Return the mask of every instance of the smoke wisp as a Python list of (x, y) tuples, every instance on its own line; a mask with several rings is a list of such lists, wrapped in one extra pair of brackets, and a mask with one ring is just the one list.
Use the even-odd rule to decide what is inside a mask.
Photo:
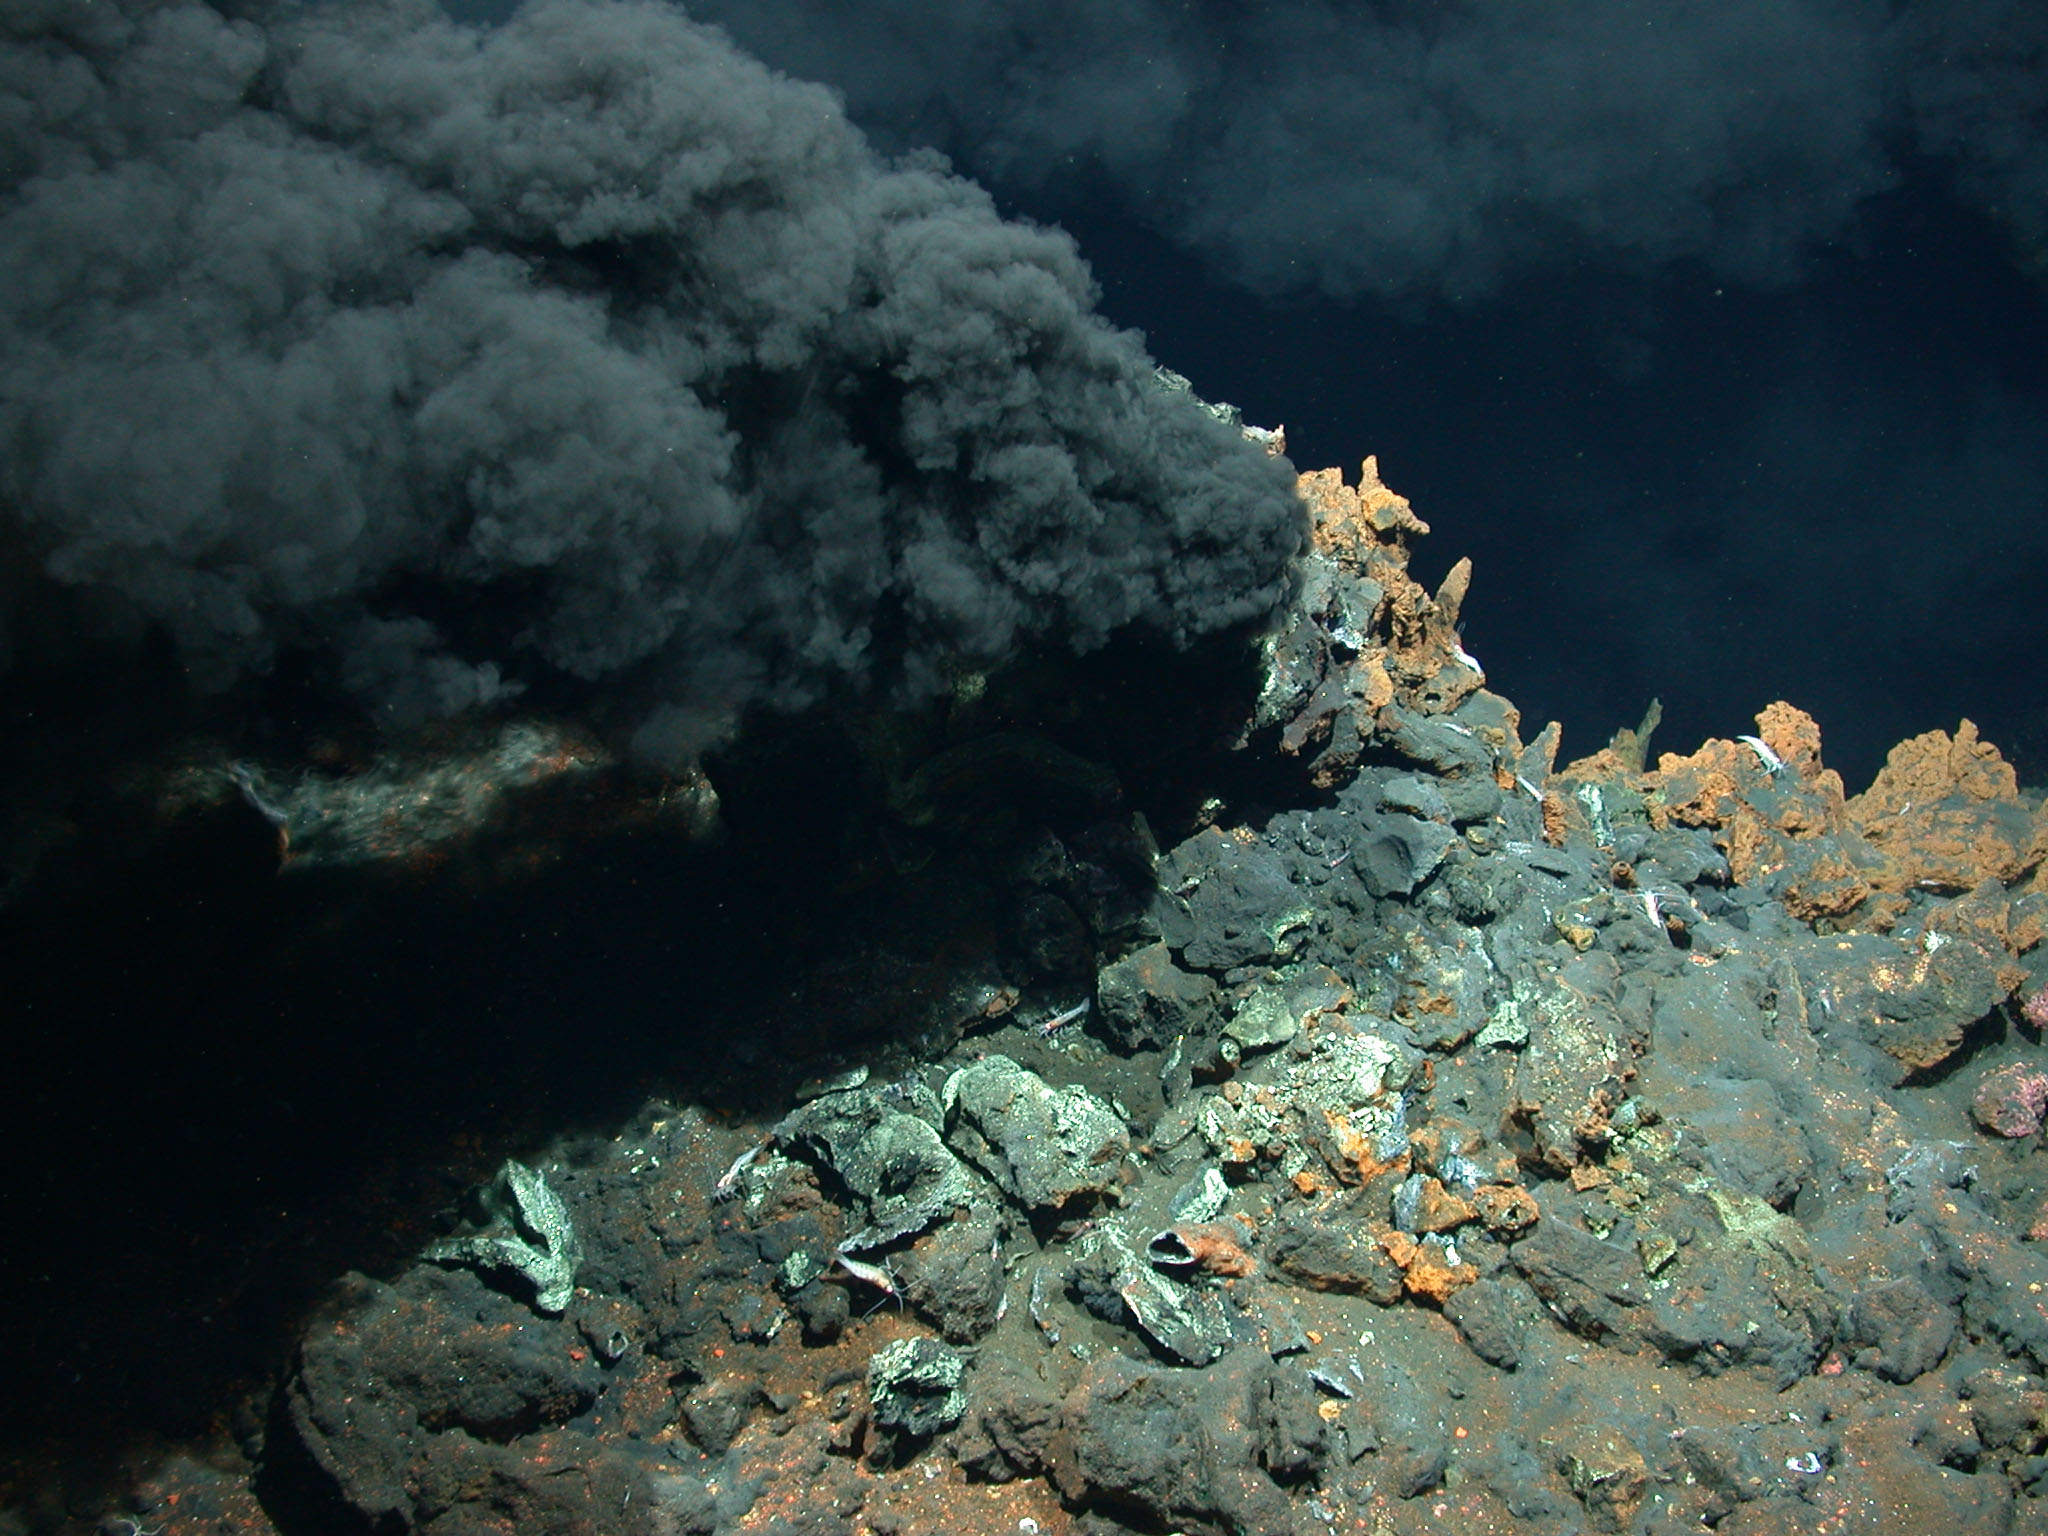
[(889, 140), (936, 145), (996, 185), (1026, 189), (1040, 206), (1106, 177), (1114, 202), (1254, 293), (1482, 301), (1522, 270), (1588, 263), (1631, 272), (1692, 260), (1734, 280), (1770, 285), (1795, 279), (1808, 249), (1851, 234), (1857, 204), (1898, 181), (1904, 155), (1949, 163), (1962, 192), (2035, 249), (2048, 240), (2048, 11), (2020, 0), (1972, 0), (1903, 9), (1877, 0), (1554, 0), (1503, 6), (1429, 0), (1282, 0), (1253, 7), (1213, 0), (1027, 0), (999, 5), (907, 0), (848, 6), (821, 0), (690, 0), (692, 13), (721, 23), (770, 62), (845, 88), (855, 120)]

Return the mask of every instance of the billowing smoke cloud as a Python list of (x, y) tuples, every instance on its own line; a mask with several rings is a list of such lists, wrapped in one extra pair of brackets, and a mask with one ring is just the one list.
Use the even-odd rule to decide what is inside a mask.
[(56, 579), (112, 594), (170, 630), (195, 674), (220, 684), (309, 646), (389, 718), (404, 722), (493, 701), (540, 673), (639, 687), (662, 703), (658, 728), (684, 742), (753, 703), (793, 706), (844, 683), (916, 688), (1035, 643), (1092, 648), (1126, 625), (1181, 640), (1260, 615), (1278, 599), (1302, 531), (1287, 472), (1182, 396), (1160, 391), (1138, 340), (1093, 317), (1090, 276), (1063, 234), (1000, 221), (985, 194), (928, 159), (885, 165), (847, 123), (832, 92), (775, 75), (678, 11), (640, 0), (539, 0), (500, 28), (468, 29), (426, 3), (211, 7), (188, 0), (17, 0), (0, 21), (1, 501)]
[(2027, 241), (2048, 239), (2048, 10), (2027, 0), (1971, 0), (1902, 9), (1883, 0), (1568, 0), (1505, 5), (1415, 0), (1281, 0), (1252, 7), (1221, 0), (874, 0), (689, 0), (693, 14), (719, 21), (771, 62), (844, 87), (856, 120), (903, 143), (934, 143), (981, 175), (1045, 198), (1102, 177), (1158, 231), (1254, 291), (1482, 299), (1522, 266), (1587, 261), (1628, 271), (1688, 259), (1745, 282), (1788, 280), (1808, 247), (1843, 235), (1859, 202), (1898, 179), (1902, 153), (1935, 156), (1955, 166), (1963, 190)]

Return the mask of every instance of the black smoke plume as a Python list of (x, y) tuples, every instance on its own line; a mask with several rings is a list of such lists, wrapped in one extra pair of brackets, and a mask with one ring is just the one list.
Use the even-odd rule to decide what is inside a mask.
[[(986, 195), (929, 155), (886, 163), (849, 124), (834, 93), (775, 74), (678, 10), (636, 0), (538, 0), (498, 28), (471, 29), (423, 3), (291, 5), (15, 0), (0, 23), (0, 530), (11, 553), (130, 621), (165, 629), (198, 682), (222, 687), (291, 655), (315, 657), (386, 720), (404, 725), (501, 700), (544, 678), (640, 699), (643, 743), (663, 751), (701, 746), (751, 706), (797, 707), (844, 687), (922, 692), (1029, 647), (1095, 648), (1124, 628), (1182, 642), (1262, 615), (1280, 598), (1302, 530), (1288, 472), (1186, 397), (1160, 390), (1139, 339), (1094, 317), (1091, 277), (1064, 234), (1001, 220)], [(32, 665), (33, 625), (17, 581), (12, 665)]]

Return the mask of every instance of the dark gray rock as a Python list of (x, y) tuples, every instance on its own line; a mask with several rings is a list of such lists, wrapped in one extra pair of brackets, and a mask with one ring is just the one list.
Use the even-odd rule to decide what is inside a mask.
[(1479, 1480), (1497, 1496), (1517, 1521), (1549, 1523), (1571, 1511), (1572, 1503), (1520, 1436), (1507, 1433), (1471, 1462)]
[(1797, 959), (1809, 996), (1827, 995), (1831, 1000), (1829, 1020), (1853, 1031), (1857, 1038), (1884, 1053), (1889, 1079), (1896, 1084), (1949, 1059), (1962, 1043), (1970, 1026), (1998, 1006), (2007, 994), (1999, 975), (2009, 959), (1968, 934), (1953, 936), (1937, 932), (1914, 940), (1870, 934), (1837, 935), (1801, 948)]
[(666, 1536), (653, 1515), (654, 1504), (646, 1495), (647, 1475), (637, 1459), (617, 1453), (594, 1437), (571, 1428), (550, 1432), (542, 1455), (535, 1446), (489, 1444), (459, 1436), (442, 1436), (431, 1442), (408, 1476), (416, 1513), (415, 1523), (404, 1528), (428, 1536), (467, 1536), (492, 1529), (539, 1533), (606, 1530), (625, 1536)]
[(997, 1483), (1042, 1474), (1049, 1465), (1053, 1441), (1062, 1423), (1059, 1399), (1014, 1363), (996, 1359), (973, 1372), (973, 1408), (963, 1429), (960, 1463), (970, 1476)]
[(1613, 955), (1597, 950), (1576, 954), (1566, 949), (1567, 959), (1540, 961), (1514, 976), (1503, 1008), (1512, 1007), (1530, 1031), (1504, 1141), (1524, 1164), (1554, 1175), (1566, 1175), (1582, 1161), (1605, 1150), (1607, 1115), (1622, 1103), (1622, 1074), (1632, 1070), (1650, 1031), (1647, 1011), (1629, 991)]
[(1274, 1368), (1260, 1350), (1236, 1350), (1206, 1371), (1188, 1371), (1109, 1356), (1090, 1363), (1064, 1405), (1063, 1425), (1053, 1444), (1053, 1477), (1069, 1501), (1099, 1504), (1148, 1524), (1210, 1536), (1254, 1532), (1283, 1536), (1298, 1529), (1289, 1501), (1254, 1457), (1259, 1438), (1250, 1430), (1269, 1409)]
[(1436, 869), (1459, 836), (1448, 825), (1399, 814), (1379, 814), (1366, 819), (1351, 840), (1352, 864), (1369, 893), (1376, 898), (1411, 895)]
[(1761, 1370), (1782, 1391), (1808, 1374), (1834, 1336), (1834, 1310), (1803, 1265), (1753, 1245), (1720, 1243), (1709, 1253), (1693, 1250), (1684, 1261), (1691, 1284), (1682, 1292), (1658, 1294), (1639, 1323), (1641, 1337), (1673, 1362), (1683, 1362), (1709, 1375), (1740, 1367)]
[(453, 1453), (476, 1457), (527, 1434), (562, 1427), (597, 1403), (603, 1375), (568, 1324), (539, 1321), (528, 1307), (490, 1290), (475, 1274), (424, 1267), (409, 1271), (394, 1285), (353, 1276), (304, 1337), (295, 1366), (279, 1393), (266, 1452), (265, 1480), (284, 1502), (342, 1506), (373, 1527), (411, 1528), (422, 1465)]
[(2002, 1367), (1987, 1367), (1966, 1377), (1964, 1389), (1967, 1405), (1979, 1439), (1985, 1446), (2029, 1455), (2039, 1452), (2048, 1441), (2048, 1386), (2038, 1377)]
[(897, 1274), (909, 1303), (938, 1329), (949, 1343), (965, 1345), (993, 1330), (1002, 1293), (1003, 1270), (998, 1249), (999, 1224), (994, 1211), (982, 1207), (941, 1227), (896, 1261)]
[(1034, 971), (1048, 977), (1071, 977), (1085, 972), (1093, 960), (1093, 944), (1087, 922), (1062, 896), (1049, 891), (1036, 890), (1023, 892), (1017, 902), (1013, 920), (1017, 950)]
[(1081, 833), (1074, 841), (1072, 875), (1066, 890), (1067, 898), (1087, 923), (1099, 951), (1114, 951), (1160, 936), (1149, 915), (1151, 897), (1156, 888), (1157, 845), (1143, 816), (1134, 814), (1126, 819), (1095, 823)]
[(837, 1340), (851, 1320), (851, 1302), (843, 1285), (814, 1281), (801, 1288), (790, 1297), (790, 1304), (801, 1322), (804, 1341), (812, 1345), (828, 1344)]
[(1379, 1465), (1388, 1485), (1402, 1498), (1412, 1498), (1441, 1485), (1449, 1462), (1450, 1436), (1443, 1419), (1443, 1399), (1435, 1386), (1419, 1381), (1401, 1370), (1379, 1372), (1369, 1406), (1377, 1434)]
[(1092, 1361), (1065, 1404), (1063, 1429), (1055, 1442), (1054, 1477), (1069, 1500), (1102, 1499), (1171, 1522), (1214, 1514), (1208, 1487), (1215, 1451), (1190, 1383), (1158, 1368), (1118, 1356)]
[(1637, 1319), (1631, 1314), (1650, 1299), (1635, 1253), (1554, 1217), (1541, 1222), (1510, 1250), (1514, 1262), (1538, 1297), (1565, 1326), (1584, 1337), (1597, 1340), (1633, 1328)]
[[(1380, 710), (1378, 735), (1414, 762), (1434, 770), (1447, 791), (1459, 781), (1479, 778), (1491, 783), (1492, 756), (1484, 741), (1463, 718), (1454, 720), (1443, 715), (1397, 703)], [(1483, 713), (1471, 699), (1457, 713), (1462, 717), (1475, 718)]]
[(1450, 815), (1449, 804), (1437, 780), (1414, 775), (1399, 775), (1386, 780), (1380, 787), (1377, 808), (1382, 811), (1403, 813), (1423, 820), (1447, 821)]
[(1434, 886), (1443, 894), (1448, 915), (1456, 922), (1475, 926), (1490, 923), (1513, 910), (1522, 899), (1527, 877), (1522, 867), (1510, 858), (1482, 856), (1455, 849), (1448, 852)]
[(1489, 1276), (1453, 1292), (1444, 1302), (1442, 1310), (1474, 1353), (1489, 1363), (1511, 1372), (1520, 1362), (1523, 1326), (1515, 1300), (1505, 1285)]
[(685, 1395), (680, 1406), (683, 1421), (692, 1441), (707, 1454), (719, 1455), (727, 1450), (757, 1408), (767, 1401), (757, 1380), (737, 1372), (728, 1372), (696, 1385)]
[(1911, 1382), (1940, 1364), (1955, 1338), (1957, 1323), (1953, 1309), (1941, 1304), (1926, 1287), (1908, 1276), (1859, 1289), (1849, 1308), (1844, 1335), (1845, 1342), (1867, 1348), (1868, 1354), (1857, 1359), (1881, 1377), (1899, 1383)]
[(1707, 1491), (1701, 1513), (1717, 1523), (1759, 1489), (1773, 1486), (1779, 1467), (1773, 1464), (1752, 1428), (1705, 1424), (1687, 1426), (1687, 1433), (1676, 1441), (1686, 1474)]
[(1315, 909), (1295, 877), (1302, 858), (1299, 850), (1258, 840), (1243, 843), (1211, 827), (1174, 849), (1161, 864), (1162, 899), (1152, 909), (1166, 943), (1180, 952), (1183, 963), (1198, 970), (1221, 972), (1276, 957), (1290, 936), (1312, 921)]
[(1279, 1274), (1309, 1289), (1361, 1295), (1381, 1305), (1394, 1305), (1403, 1295), (1402, 1273), (1360, 1218), (1364, 1215), (1356, 1195), (1327, 1208), (1301, 1206), (1289, 1210), (1273, 1228), (1263, 1253)]
[(1204, 1033), (1214, 1021), (1217, 986), (1213, 978), (1177, 967), (1166, 943), (1148, 945), (1101, 969), (1097, 978), (1097, 1011), (1095, 1027), (1114, 1047), (1126, 1051), (1165, 1046), (1180, 1036)]
[(2048, 1371), (2048, 1313), (2039, 1302), (2048, 1292), (2048, 1260), (2037, 1245), (2016, 1242), (2008, 1229), (1996, 1225), (1973, 1197), (1955, 1188), (1935, 1205), (1945, 1207), (1924, 1223), (1938, 1245), (1948, 1272), (1962, 1281), (1961, 1314), (1964, 1327), (1974, 1337), (1995, 1340), (2012, 1354), (2024, 1356), (2036, 1371)]
[(1726, 855), (1713, 844), (1711, 834), (1704, 829), (1673, 827), (1646, 834), (1637, 857), (1638, 863), (1652, 865), (1655, 873), (1652, 879), (1639, 879), (1639, 885), (1672, 888), (1706, 883), (1716, 885), (1725, 884), (1730, 877)]
[(1304, 1371), (1273, 1371), (1265, 1373), (1254, 1388), (1253, 1427), (1259, 1460), (1276, 1481), (1291, 1484), (1320, 1474), (1330, 1458), (1329, 1427), (1318, 1413), (1320, 1400)]
[(656, 1529), (664, 1536), (710, 1536), (717, 1530), (719, 1519), (718, 1498), (701, 1479), (662, 1470), (650, 1476), (648, 1482)]

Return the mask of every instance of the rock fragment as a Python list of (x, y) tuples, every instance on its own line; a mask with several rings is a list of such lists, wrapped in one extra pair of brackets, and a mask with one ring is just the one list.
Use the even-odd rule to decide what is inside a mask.
[(2039, 1132), (2048, 1103), (2048, 1071), (2016, 1063), (1991, 1070), (1980, 1080), (1972, 1099), (1971, 1114), (1981, 1128), (2005, 1138), (2019, 1139)]
[(1181, 1282), (1160, 1273), (1117, 1227), (1098, 1226), (1083, 1239), (1070, 1274), (1072, 1284), (1090, 1310), (1110, 1322), (1132, 1324), (1169, 1357), (1191, 1366), (1206, 1366), (1220, 1357), (1233, 1340), (1231, 1319), (1218, 1291), (1205, 1284)]
[(958, 1423), (966, 1409), (966, 1397), (960, 1386), (965, 1364), (961, 1356), (937, 1341), (923, 1336), (895, 1340), (870, 1357), (867, 1377), (873, 1416), (879, 1426), (915, 1438), (924, 1438)]
[(954, 1072), (943, 1091), (952, 1145), (987, 1173), (1003, 1191), (1033, 1210), (1056, 1210), (1081, 1197), (1107, 1197), (1119, 1189), (1130, 1138), (1122, 1121), (1108, 1105), (1076, 1085), (1057, 1090), (1007, 1056), (990, 1055)]
[(541, 1174), (509, 1158), (494, 1181), (481, 1192), (480, 1203), (490, 1225), (484, 1232), (442, 1240), (427, 1247), (422, 1257), (438, 1262), (470, 1265), (488, 1273), (517, 1273), (531, 1287), (537, 1311), (557, 1316), (568, 1306), (583, 1249), (566, 1207)]
[[(785, 1119), (776, 1129), (783, 1144), (825, 1165), (863, 1204), (867, 1224), (843, 1239), (842, 1246), (856, 1250), (876, 1247), (926, 1230), (961, 1207), (987, 1202), (986, 1188), (947, 1146), (932, 1123), (939, 1107), (926, 1088), (900, 1097), (875, 1088), (862, 1087), (820, 1096)], [(898, 1107), (897, 1099), (924, 1110), (922, 1114)]]
[(1180, 969), (1166, 943), (1158, 942), (1142, 948), (1102, 968), (1097, 977), (1098, 1026), (1115, 1047), (1127, 1051), (1166, 1045), (1179, 1036), (1199, 1033), (1209, 1026), (1217, 991), (1215, 980), (1207, 975)]
[(941, 1227), (898, 1261), (898, 1272), (905, 1297), (918, 1312), (934, 1324), (948, 1343), (963, 1345), (985, 1336), (996, 1326), (1003, 1274), (999, 1244), (1000, 1224), (993, 1210), (981, 1209)]

